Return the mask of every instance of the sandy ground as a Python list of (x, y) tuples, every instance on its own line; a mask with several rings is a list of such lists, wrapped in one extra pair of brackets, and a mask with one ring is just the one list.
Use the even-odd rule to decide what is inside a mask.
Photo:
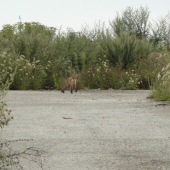
[[(14, 142), (13, 147), (17, 150), (32, 146), (44, 149), (48, 153), (43, 160), (43, 168), (46, 170), (122, 170), (170, 170), (170, 105), (161, 105), (161, 102), (156, 102), (146, 98), (151, 91), (132, 91), (110, 90), (106, 91), (96, 90), (82, 90), (71, 95), (67, 90), (64, 94), (59, 91), (10, 91), (5, 98), (14, 118), (3, 131), (1, 137), (8, 140), (29, 139), (33, 140)], [(36, 164), (20, 160), (26, 170), (38, 170), (41, 168)]]

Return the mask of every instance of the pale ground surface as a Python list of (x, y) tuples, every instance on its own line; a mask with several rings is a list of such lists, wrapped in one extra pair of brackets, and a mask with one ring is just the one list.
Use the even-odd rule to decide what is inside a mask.
[[(33, 139), (33, 141), (25, 141), (14, 144), (16, 150), (32, 146), (41, 148), (48, 152), (45, 158), (44, 165), (44, 170), (108, 170), (170, 170), (170, 105), (158, 105), (162, 102), (154, 102), (147, 98), (149, 91), (126, 91), (114, 90), (102, 91), (98, 90), (80, 91), (71, 95), (68, 90), (64, 94), (59, 91), (53, 91), (9, 91), (5, 99), (8, 105), (12, 110), (11, 115), (14, 115), (14, 120), (10, 122), (8, 126), (3, 130), (2, 137), (8, 140), (27, 139)], [(22, 162), (26, 170), (38, 170), (40, 169), (36, 164)], [(72, 118), (70, 119), (63, 119), (65, 118)]]

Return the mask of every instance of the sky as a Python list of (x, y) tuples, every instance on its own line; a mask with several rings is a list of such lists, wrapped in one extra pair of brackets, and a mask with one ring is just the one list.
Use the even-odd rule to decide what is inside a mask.
[(121, 13), (124, 10), (129, 6), (136, 9), (141, 7), (139, 6), (148, 7), (150, 12), (150, 19), (155, 20), (166, 15), (170, 12), (170, 0), (0, 0), (0, 31), (3, 25), (8, 24), (13, 25), (20, 21), (21, 17), (21, 22), (38, 22), (46, 26), (58, 28), (62, 26), (62, 29), (71, 28), (75, 31), (80, 31), (83, 26), (87, 25), (91, 28), (92, 26), (93, 28), (95, 23), (101, 22), (105, 22), (106, 26), (108, 25), (109, 21), (114, 19), (117, 12)]

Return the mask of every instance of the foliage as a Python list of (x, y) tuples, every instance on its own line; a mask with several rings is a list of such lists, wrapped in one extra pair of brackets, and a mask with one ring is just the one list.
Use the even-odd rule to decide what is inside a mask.
[(151, 30), (152, 33), (150, 37), (150, 41), (153, 42), (154, 45), (157, 51), (163, 52), (165, 53), (170, 50), (170, 21), (169, 17), (170, 19), (170, 14), (169, 14), (164, 17), (162, 17), (154, 21), (152, 25)]
[(115, 38), (112, 37), (108, 35), (102, 43), (103, 50), (108, 57), (109, 61), (114, 65), (114, 64), (119, 63), (125, 69), (126, 69), (136, 62), (137, 56), (141, 55), (141, 58), (147, 58), (145, 57), (153, 51), (153, 49), (152, 44), (148, 42), (149, 41), (145, 38), (139, 39), (134, 35), (130, 35), (130, 33), (128, 32), (120, 32), (120, 35)]
[(137, 62), (131, 67), (133, 71), (134, 69), (137, 75), (140, 75), (140, 79), (141, 83), (140, 82), (139, 88), (146, 89), (151, 89), (153, 85), (156, 80), (157, 75), (160, 71), (165, 65), (167, 61), (165, 56), (160, 53), (159, 53), (154, 52), (144, 58), (140, 58), (142, 57), (140, 56), (137, 57)]
[(61, 79), (60, 77), (57, 81), (55, 74), (53, 74), (54, 86), (57, 90), (60, 90), (62, 88), (62, 84)]
[[(83, 75), (83, 84), (89, 88), (96, 88), (107, 89), (109, 84), (111, 80), (109, 77), (110, 72), (111, 74), (110, 66), (108, 60), (102, 61), (101, 62), (101, 58), (97, 59), (99, 60), (95, 67), (88, 68), (87, 72), (84, 72)], [(106, 57), (105, 55), (104, 57)], [(106, 82), (107, 80), (107, 84)]]
[[(12, 84), (10, 87), (13, 89), (19, 89), (24, 90), (31, 89), (37, 89), (41, 87), (44, 81), (44, 79), (46, 76), (45, 68), (43, 67), (40, 61), (41, 60), (36, 60), (34, 59), (32, 63), (28, 60), (26, 59), (24, 55), (18, 56), (15, 54), (9, 53), (8, 56), (6, 52), (4, 52), (0, 54), (0, 60), (1, 62), (0, 67), (3, 74), (6, 70), (8, 74), (5, 79), (6, 81), (7, 79), (8, 78), (13, 76), (14, 69), (15, 70), (16, 68), (16, 73)], [(48, 65), (46, 68), (47, 69), (48, 69)], [(35, 80), (37, 81), (34, 81)]]
[(153, 89), (154, 89), (150, 95), (150, 97), (154, 98), (155, 100), (170, 101), (170, 55), (168, 54), (165, 55), (168, 60), (167, 62), (168, 64), (164, 67), (162, 69), (157, 75), (157, 79), (154, 84)]
[(131, 90), (138, 89), (140, 84), (143, 82), (139, 79), (141, 79), (140, 75), (137, 74), (133, 71), (135, 70), (131, 70), (128, 72), (126, 72), (126, 78), (124, 80), (124, 86), (122, 86), (122, 89), (127, 89)]
[[(14, 69), (12, 74), (11, 70), (12, 72), (12, 68), (9, 66), (7, 66), (6, 68), (4, 63), (8, 62), (6, 60), (7, 53), (6, 52), (2, 52), (4, 53), (0, 54), (0, 63), (1, 61), (0, 68), (0, 74), (1, 72), (0, 77), (0, 127), (2, 128), (6, 125), (7, 125), (10, 120), (13, 119), (13, 116), (10, 116), (11, 110), (8, 109), (6, 104), (3, 100), (3, 98), (6, 94), (8, 89), (9, 89), (9, 87), (13, 80), (16, 70)], [(5, 62), (2, 62), (3, 61)]]
[(6, 90), (7, 90), (9, 86), (9, 82), (10, 83), (8, 79), (7, 82), (5, 84), (1, 82), (3, 82), (4, 81), (4, 77), (1, 76), (0, 79), (0, 83), (1, 83), (0, 88), (1, 92), (0, 90), (0, 101), (1, 99), (0, 104), (0, 127), (2, 128), (9, 123), (10, 120), (13, 119), (13, 116), (10, 116), (11, 110), (7, 108), (7, 107), (6, 103), (2, 100), (6, 93), (5, 89)]
[(145, 38), (149, 36), (149, 25), (150, 25), (149, 21), (149, 17), (150, 13), (148, 8), (140, 6), (140, 8), (138, 9), (133, 9), (132, 7), (128, 7), (123, 11), (121, 15), (118, 12), (116, 18), (111, 21), (110, 22), (112, 28), (115, 35), (118, 36), (122, 33), (120, 32), (128, 32), (131, 34), (129, 35), (134, 35), (139, 38), (141, 38), (145, 37)]
[[(83, 74), (84, 82), (83, 82), (85, 86), (86, 86), (89, 88), (96, 88), (107, 89), (111, 88), (118, 89), (135, 89), (139, 86), (136, 86), (139, 84), (137, 79), (137, 75), (136, 74), (132, 74), (134, 73), (134, 70), (132, 70), (132, 73), (130, 71), (129, 73), (124, 70), (121, 65), (117, 65), (113, 66), (110, 65), (107, 59), (106, 59), (100, 63), (100, 59), (101, 60), (99, 57), (99, 61), (94, 68), (89, 68), (87, 72)], [(105, 56), (104, 56), (105, 58), (107, 57)]]
[(2, 128), (9, 123), (10, 120), (13, 119), (13, 116), (10, 116), (11, 110), (8, 110), (6, 106), (6, 103), (2, 101), (0, 103), (0, 112), (1, 110), (0, 117), (0, 127)]
[(93, 28), (88, 27), (88, 25), (84, 26), (81, 31), (77, 32), (70, 28), (65, 31), (63, 31), (59, 28), (48, 27), (36, 22), (28, 22), (22, 23), (21, 21), (13, 25), (5, 24), (0, 32), (0, 67), (3, 73), (8, 72), (9, 74), (5, 77), (4, 81), (11, 77), (16, 67), (16, 73), (13, 82), (10, 86), (10, 89), (19, 89), (23, 90), (44, 88), (46, 86), (61, 89), (61, 80), (65, 79), (73, 74), (79, 74), (81, 78), (81, 84), (90, 88), (96, 88), (107, 89), (111, 88), (122, 89), (151, 89), (157, 80), (157, 75), (167, 62), (164, 55), (168, 53), (170, 49), (170, 32), (169, 25), (170, 23), (168, 15), (151, 24), (149, 21), (149, 17), (150, 13), (148, 8), (140, 6), (137, 10), (131, 7), (127, 7), (122, 13), (117, 13), (117, 15), (114, 19), (110, 21), (110, 27), (106, 27), (105, 24), (100, 22), (95, 24)]
[[(45, 68), (43, 67), (40, 61), (41, 60), (37, 60), (33, 59), (33, 62), (29, 62), (26, 58), (25, 60), (25, 56), (21, 55), (20, 58), (20, 66), (18, 71), (16, 75), (16, 77), (20, 79), (21, 80), (17, 80), (17, 83), (20, 83), (19, 87), (21, 90), (34, 89), (38, 89), (42, 87), (44, 80), (44, 79), (46, 76)], [(46, 68), (47, 69), (48, 69), (48, 65)]]

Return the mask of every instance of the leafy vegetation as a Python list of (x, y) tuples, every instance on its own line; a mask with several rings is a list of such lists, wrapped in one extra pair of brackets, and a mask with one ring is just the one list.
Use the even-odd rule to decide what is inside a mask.
[[(7, 108), (7, 104), (3, 101), (3, 99), (6, 94), (9, 87), (12, 82), (15, 72), (15, 70), (13, 74), (12, 74), (8, 72), (7, 73), (7, 69), (6, 71), (4, 67), (3, 75), (2, 73), (0, 76), (0, 127), (1, 129), (8, 124), (11, 119), (13, 119), (13, 116), (10, 116), (11, 110)], [(3, 53), (4, 57), (6, 54), (7, 53)]]
[(111, 88), (120, 89), (149, 89), (156, 88), (156, 84), (159, 84), (162, 90), (163, 88), (163, 84), (158, 83), (157, 75), (161, 72), (162, 68), (167, 65), (170, 48), (170, 31), (169, 27), (170, 23), (168, 15), (157, 20), (151, 23), (149, 18), (150, 13), (148, 8), (140, 6), (137, 10), (129, 6), (121, 13), (117, 13), (116, 17), (112, 20), (110, 20), (110, 25), (108, 28), (102, 23), (95, 24), (93, 29), (86, 26), (79, 32), (75, 32), (71, 29), (64, 31), (52, 27), (48, 27), (36, 22), (26, 23), (19, 22), (14, 25), (4, 25), (2, 30), (0, 32), (0, 68), (3, 74), (6, 70), (9, 74), (7, 78), (11, 76), (16, 68), (16, 73), (13, 82), (10, 86), (10, 89), (18, 89), (23, 90), (44, 88), (46, 86), (61, 89), (62, 84), (61, 80), (71, 75), (75, 72), (81, 75), (81, 86), (85, 86), (89, 88), (96, 88), (107, 89)]
[(167, 100), (170, 101), (170, 54), (165, 54), (166, 61), (167, 65), (163, 67), (161, 71), (157, 74), (156, 81), (155, 81), (153, 89), (154, 89), (150, 95), (151, 98), (155, 98), (156, 100), (167, 101)]

